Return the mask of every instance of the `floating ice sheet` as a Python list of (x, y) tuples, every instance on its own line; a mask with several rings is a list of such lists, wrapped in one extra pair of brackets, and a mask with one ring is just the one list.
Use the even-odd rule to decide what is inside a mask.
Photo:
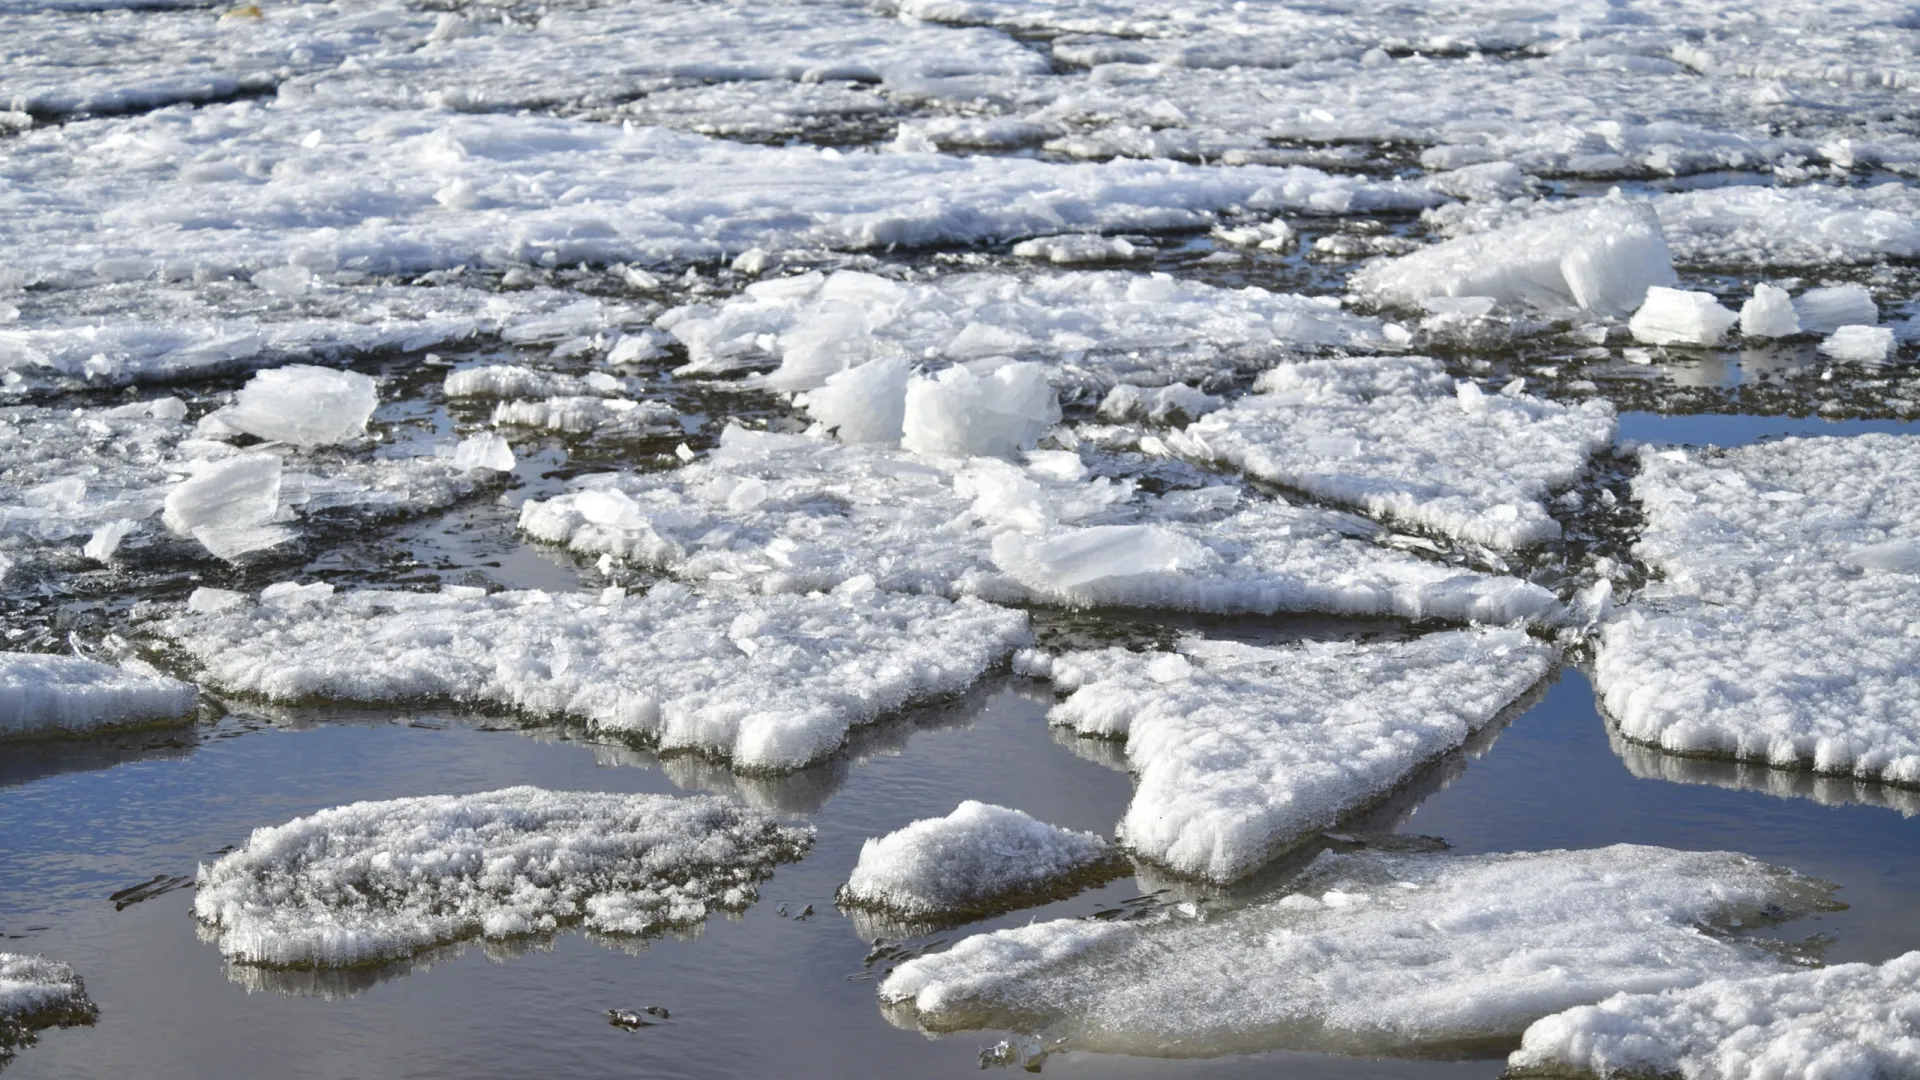
[(1383, 797), (1425, 763), (1461, 745), (1550, 672), (1558, 651), (1515, 630), (1434, 633), (1404, 643), (1307, 643), (1281, 650), (1190, 638), (1179, 652), (1134, 653), (1120, 648), (1060, 655), (1024, 654), (1019, 666), (1051, 680), (1069, 696), (1050, 711), (1049, 721), (1088, 736), (1125, 739), (1127, 760), (1138, 784), (1119, 833), (1131, 849), (1181, 874), (1227, 882), (1245, 876), (1287, 848)]
[(91, 1023), (98, 1011), (87, 995), (82, 980), (68, 965), (50, 960), (42, 956), (0, 952), (0, 1067), (11, 1058), (15, 1048), (35, 1041), (34, 1030), (50, 1027)]
[(1818, 970), (1723, 979), (1656, 994), (1625, 993), (1541, 1019), (1527, 1029), (1520, 1048), (1508, 1060), (1513, 1075), (1683, 1076), (1690, 1080), (1740, 1080), (1751, 1077), (1805, 1078), (1889, 1078), (1920, 1073), (1920, 953), (1909, 953), (1880, 965), (1854, 963)]
[(1865, 434), (1852, 438), (1796, 438), (1724, 451), (1646, 450), (1633, 488), (1648, 520), (1635, 552), (1665, 577), (1602, 628), (1595, 664), (1596, 686), (1623, 736), (1673, 752), (1710, 755), (1861, 779), (1920, 786), (1920, 728), (1913, 716), (1920, 695), (1920, 645), (1909, 630), (1920, 581), (1920, 438)]
[[(14, 254), (9, 274), (22, 285), (248, 275), (293, 265), (377, 274), (416, 273), (457, 267), (678, 262), (762, 250), (865, 249), (1015, 239), (1037, 234), (1207, 227), (1223, 210), (1340, 212), (1428, 207), (1440, 199), (1420, 185), (1331, 175), (1310, 169), (1194, 167), (1158, 162), (1063, 164), (1020, 158), (874, 153), (730, 143), (657, 128), (627, 127), (527, 114), (472, 115), (239, 103), (32, 130), (13, 138), (0, 172), (0, 239)], [(272, 160), (264, 176), (182, 174), (180, 160)]]
[(153, 674), (121, 669), (81, 657), (7, 652), (0, 652), (0, 737), (78, 735), (113, 729), (185, 722), (194, 717), (199, 695), (195, 686)]
[(1555, 618), (1559, 604), (1545, 589), (1519, 579), (1490, 576), (1435, 563), (1366, 542), (1376, 527), (1349, 515), (1243, 495), (1237, 487), (1217, 486), (1145, 494), (1131, 480), (1089, 476), (1088, 465), (1073, 451), (1035, 451), (1021, 464), (993, 459), (925, 459), (900, 451), (732, 427), (723, 432), (717, 449), (686, 467), (661, 473), (603, 474), (582, 479), (573, 493), (523, 504), (520, 527), (533, 537), (587, 554), (608, 554), (691, 579), (742, 582), (767, 593), (805, 591), (869, 576), (883, 589), (1082, 606), (1117, 605), (1217, 612), (1311, 611), (1491, 622)]
[(1322, 359), (1272, 368), (1256, 381), (1256, 392), (1166, 437), (1169, 448), (1202, 461), (1221, 460), (1263, 479), (1356, 507), (1372, 515), (1499, 548), (1517, 548), (1557, 538), (1561, 527), (1547, 512), (1546, 499), (1581, 478), (1592, 455), (1610, 445), (1614, 434), (1613, 409), (1600, 399), (1562, 406), (1520, 393), (1489, 395), (1472, 383), (1455, 384), (1438, 362), (1424, 357)]
[(1769, 975), (1783, 965), (1765, 951), (1701, 931), (1821, 910), (1831, 886), (1740, 855), (1622, 845), (1594, 850), (1492, 855), (1322, 855), (1285, 897), (1219, 916), (1168, 917), (1157, 923), (1063, 920), (979, 935), (895, 969), (879, 993), (901, 1016), (937, 1032), (1001, 1026), (1065, 1039), (1068, 1047), (1169, 1056), (1203, 1056), (1279, 1047), (1353, 1054), (1434, 1054), (1516, 1037), (1538, 1017), (1617, 992), (1649, 992), (1698, 984), (1707, 978)]
[(576, 923), (608, 933), (637, 934), (699, 923), (713, 909), (745, 908), (776, 864), (798, 859), (812, 841), (812, 829), (780, 825), (775, 818), (716, 798), (545, 791), (528, 786), (471, 795), (425, 797), (349, 804), (253, 832), (244, 847), (199, 870), (194, 910), (229, 958), (254, 964), (335, 968), (403, 959), (428, 947), (474, 937), (497, 939), (545, 933)]
[(322, 699), (369, 702), (441, 700), (518, 711), (534, 718), (582, 718), (595, 730), (669, 750), (696, 750), (727, 759), (738, 769), (794, 769), (834, 753), (852, 727), (919, 701), (962, 691), (1027, 637), (1025, 615), (982, 602), (877, 593), (869, 583), (853, 582), (832, 594), (754, 597), (661, 584), (645, 595), (589, 594), (363, 591), (334, 595), (328, 586), (262, 594), (262, 602), (180, 615), (157, 627), (199, 661), (210, 684), (279, 701)]
[(1380, 349), (1388, 344), (1379, 321), (1346, 313), (1335, 300), (1271, 293), (1256, 286), (1233, 291), (1159, 274), (1100, 272), (951, 274), (929, 281), (896, 281), (865, 273), (844, 271), (828, 275), (814, 273), (757, 283), (732, 299), (673, 308), (658, 321), (689, 350), (686, 371), (707, 373), (777, 365), (767, 382), (780, 390), (812, 390), (837, 371), (875, 360), (967, 362), (1002, 355), (1049, 364), (1061, 386), (1105, 389), (1116, 382), (1161, 383), (1202, 378), (1221, 369), (1263, 366), (1290, 352), (1337, 348)]
[(21, 305), (18, 321), (0, 324), (0, 395), (73, 380), (95, 385), (177, 380), (293, 359), (353, 357), (391, 351), (414, 351), (497, 334), (523, 347), (568, 339), (587, 340), (640, 322), (651, 313), (645, 304), (604, 302), (546, 286), (505, 292), (457, 284), (378, 285), (341, 283), (354, 274), (283, 267), (254, 276), (278, 275), (277, 292), (249, 282), (213, 281), (186, 288), (180, 282), (139, 280), (87, 288), (15, 294), (9, 302)]
[(850, 878), (837, 895), (840, 903), (881, 909), (905, 916), (944, 916), (975, 914), (1047, 895), (1115, 857), (1112, 850), (1102, 838), (1049, 825), (1017, 810), (968, 800), (946, 817), (920, 820), (885, 836), (866, 840)]

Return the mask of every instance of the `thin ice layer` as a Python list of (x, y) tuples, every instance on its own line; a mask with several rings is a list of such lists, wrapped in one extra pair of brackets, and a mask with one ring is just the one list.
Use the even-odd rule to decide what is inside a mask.
[(1324, 359), (1274, 368), (1259, 377), (1255, 393), (1205, 417), (1165, 440), (1172, 449), (1203, 461), (1222, 460), (1257, 477), (1355, 507), (1373, 515), (1499, 548), (1518, 548), (1558, 538), (1561, 526), (1547, 512), (1546, 499), (1579, 479), (1593, 454), (1611, 445), (1615, 428), (1612, 406), (1598, 399), (1564, 406), (1520, 393), (1489, 395), (1472, 383), (1455, 384), (1438, 361), (1422, 357)]
[(1101, 837), (1052, 826), (1014, 809), (967, 800), (946, 817), (922, 819), (885, 836), (866, 840), (852, 874), (837, 896), (840, 902), (912, 916), (954, 915), (980, 912), (1060, 887), (1074, 876), (1113, 857), (1111, 848)]
[(35, 1042), (34, 1031), (49, 1027), (91, 1023), (98, 1011), (87, 995), (83, 982), (70, 966), (36, 955), (0, 952), (0, 1067), (9, 1060), (15, 1047)]
[(8, 652), (0, 652), (0, 738), (19, 736), (75, 735), (110, 729), (185, 722), (194, 716), (198, 701), (197, 687), (160, 676), (118, 668), (80, 657)]
[[(757, 247), (769, 252), (872, 249), (1015, 239), (1037, 234), (1202, 228), (1228, 207), (1333, 212), (1421, 208), (1440, 200), (1419, 185), (1336, 176), (1309, 169), (1196, 167), (1148, 162), (1065, 164), (1018, 158), (873, 153), (732, 143), (656, 128), (624, 127), (524, 113), (480, 115), (241, 103), (29, 131), (13, 139), (0, 171), (0, 240), (14, 256), (10, 270), (24, 285), (251, 274), (295, 264), (386, 275), (481, 266), (659, 263), (726, 257)], [(181, 176), (178, 161), (203, 156), (211, 160), (272, 160), (269, 175)]]
[(515, 710), (535, 718), (584, 718), (593, 729), (669, 750), (694, 750), (729, 759), (737, 769), (794, 769), (835, 752), (851, 728), (914, 702), (962, 691), (1027, 637), (1025, 615), (971, 599), (958, 601), (875, 592), (869, 583), (853, 582), (831, 594), (752, 597), (662, 584), (643, 596), (588, 594), (363, 591), (334, 595), (328, 586), (263, 596), (261, 603), (177, 616), (157, 627), (199, 661), (210, 684), (279, 701), (321, 699), (372, 702), (439, 700)]
[(1021, 275), (993, 272), (953, 274), (926, 281), (898, 281), (855, 271), (813, 273), (761, 282), (722, 302), (693, 304), (671, 309), (657, 322), (687, 346), (691, 373), (774, 366), (768, 384), (784, 390), (815, 390), (840, 370), (876, 360), (964, 362), (1004, 355), (1048, 364), (1057, 385), (1103, 390), (1117, 382), (1153, 384), (1202, 378), (1219, 370), (1264, 366), (1291, 352), (1332, 348), (1377, 349), (1387, 344), (1379, 321), (1348, 314), (1334, 300), (1273, 293), (1257, 287), (1231, 290), (1157, 274), (1088, 271)]
[(1920, 952), (1911, 952), (1880, 965), (1854, 963), (1818, 970), (1709, 981), (1695, 987), (1654, 994), (1621, 994), (1542, 1019), (1530, 1026), (1508, 1064), (1513, 1075), (1682, 1076), (1690, 1080), (1744, 1080), (1751, 1077), (1803, 1078), (1888, 1078), (1920, 1074)]
[(1358, 270), (1350, 281), (1355, 290), (1381, 304), (1416, 308), (1432, 298), (1482, 296), (1504, 303), (1529, 305), (1550, 310), (1575, 309), (1620, 315), (1639, 307), (1650, 286), (1669, 286), (1677, 281), (1661, 222), (1645, 205), (1605, 201), (1561, 213), (1543, 214), (1497, 228), (1456, 238), (1395, 258), (1374, 262)]
[(1229, 882), (1252, 872), (1277, 854), (1386, 795), (1424, 763), (1460, 746), (1550, 672), (1558, 650), (1513, 630), (1468, 630), (1427, 635), (1404, 643), (1307, 643), (1291, 648), (1264, 648), (1193, 638), (1179, 652), (1135, 653), (1120, 648), (1023, 658), (1023, 666), (1071, 694), (1051, 710), (1049, 721), (1088, 736), (1123, 739), (1136, 790), (1119, 831), (1129, 848), (1182, 874)]
[(1076, 452), (1035, 451), (1021, 464), (993, 459), (925, 459), (900, 451), (736, 428), (724, 431), (717, 449), (679, 470), (587, 476), (571, 494), (523, 503), (520, 525), (530, 536), (587, 554), (608, 554), (692, 580), (732, 580), (771, 594), (829, 587), (868, 575), (883, 589), (1078, 606), (1113, 605), (1218, 612), (1316, 611), (1490, 622), (1553, 618), (1559, 606), (1549, 592), (1532, 583), (1452, 568), (1366, 542), (1376, 528), (1348, 515), (1246, 495), (1222, 484), (1147, 495), (1130, 479), (1094, 477)]
[(1863, 434), (1849, 438), (1798, 438), (1723, 451), (1646, 451), (1633, 488), (1648, 521), (1635, 553), (1665, 577), (1602, 628), (1595, 664), (1596, 688), (1624, 737), (1672, 752), (1709, 755), (1912, 786), (1920, 784), (1920, 642), (1910, 630), (1920, 579), (1920, 438)]
[(1361, 854), (1321, 856), (1287, 896), (1217, 917), (1168, 917), (1156, 923), (1062, 920), (975, 936), (949, 950), (902, 964), (881, 986), (881, 998), (930, 1031), (1007, 1027), (1066, 1039), (1071, 1047), (1164, 1056), (1204, 1056), (1277, 1047), (1354, 1054), (1430, 1054), (1515, 1038), (1538, 1017), (1617, 992), (1653, 992), (1718, 977), (1764, 975), (1783, 966), (1769, 953), (1700, 930), (1820, 911), (1832, 886), (1737, 854), (1620, 845), (1596, 850), (1470, 856)]
[(247, 963), (332, 968), (402, 959), (431, 946), (474, 937), (497, 939), (550, 932), (575, 923), (606, 932), (635, 934), (697, 924), (713, 909), (744, 909), (776, 864), (797, 859), (811, 843), (812, 831), (717, 798), (548, 791), (524, 786), (465, 796), (435, 796), (350, 804), (254, 831), (242, 848), (199, 870), (193, 913), (214, 932), (223, 955)]

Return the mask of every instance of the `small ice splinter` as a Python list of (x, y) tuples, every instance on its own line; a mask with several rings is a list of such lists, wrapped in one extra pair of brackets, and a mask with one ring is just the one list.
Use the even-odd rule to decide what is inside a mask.
[(635, 1030), (645, 1027), (654, 1026), (659, 1022), (671, 1018), (668, 1010), (662, 1007), (650, 1006), (639, 1011), (616, 1009), (607, 1010), (611, 1025), (628, 1030)]

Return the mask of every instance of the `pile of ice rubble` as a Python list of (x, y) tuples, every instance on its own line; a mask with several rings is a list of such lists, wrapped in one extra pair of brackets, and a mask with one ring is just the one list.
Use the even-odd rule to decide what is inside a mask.
[(519, 787), (485, 793), (356, 803), (255, 831), (242, 848), (199, 870), (193, 913), (216, 935), (223, 954), (247, 963), (307, 967), (346, 967), (402, 959), (427, 948), (477, 936), (494, 939), (546, 933), (577, 923), (606, 933), (639, 934), (698, 924), (713, 909), (741, 910), (756, 898), (756, 885), (779, 863), (798, 859), (812, 842), (811, 829), (781, 825), (771, 817), (715, 798), (563, 792)]
[[(49, 556), (83, 536), (82, 555), (95, 562), (109, 562), (132, 537), (142, 546), (172, 538), (193, 541), (218, 558), (235, 559), (294, 539), (293, 523), (341, 516), (371, 518), (416, 514), (444, 506), (483, 487), (512, 465), (512, 455), (497, 435), (485, 432), (408, 456), (380, 451), (366, 433), (379, 396), (374, 380), (359, 373), (292, 364), (256, 374), (228, 404), (189, 424), (186, 403), (170, 396), (121, 406), (69, 409), (29, 406), (0, 409), (0, 556)], [(241, 435), (265, 442), (242, 448), (232, 442)]]
[(35, 1042), (35, 1030), (93, 1023), (98, 1011), (88, 997), (82, 980), (69, 966), (43, 957), (0, 952), (0, 1067), (11, 1058), (14, 1048)]

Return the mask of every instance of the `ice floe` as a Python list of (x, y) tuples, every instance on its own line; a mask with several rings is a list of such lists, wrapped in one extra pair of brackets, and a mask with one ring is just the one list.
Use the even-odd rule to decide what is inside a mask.
[(1647, 517), (1635, 552), (1663, 577), (1601, 629), (1594, 676), (1608, 713), (1627, 738), (1678, 753), (1711, 755), (1856, 778), (1920, 786), (1920, 730), (1912, 716), (1920, 693), (1920, 649), (1909, 629), (1920, 563), (1920, 438), (1863, 434), (1852, 438), (1796, 438), (1731, 450), (1644, 450), (1633, 490)]
[(290, 360), (333, 359), (418, 350), (497, 335), (514, 344), (529, 347), (568, 340), (588, 342), (639, 324), (656, 311), (644, 303), (609, 303), (547, 286), (502, 292), (458, 283), (400, 285), (358, 282), (359, 272), (337, 267), (324, 252), (308, 252), (316, 271), (303, 265), (263, 271), (255, 278), (297, 271), (305, 285), (297, 291), (270, 291), (246, 281), (127, 281), (89, 287), (11, 293), (0, 281), (0, 305), (17, 306), (18, 320), (0, 320), (0, 394), (77, 381), (99, 385), (180, 380)]
[(442, 701), (513, 710), (535, 718), (586, 720), (591, 729), (665, 750), (696, 750), (727, 759), (740, 769), (791, 770), (833, 754), (853, 727), (914, 702), (960, 692), (1027, 638), (1025, 615), (969, 598), (958, 601), (876, 592), (869, 581), (848, 583), (830, 594), (753, 597), (661, 584), (644, 595), (507, 592), (489, 595), (460, 587), (437, 593), (367, 590), (335, 594), (326, 584), (265, 591), (257, 604), (201, 605), (156, 627), (196, 659), (210, 685), (285, 702), (318, 699), (369, 702)]
[(1547, 499), (1580, 479), (1592, 455), (1613, 443), (1614, 421), (1612, 406), (1597, 399), (1564, 406), (1517, 392), (1488, 395), (1472, 382), (1455, 383), (1439, 362), (1423, 357), (1355, 357), (1281, 365), (1260, 375), (1252, 393), (1164, 438), (1167, 447), (1201, 461), (1222, 461), (1262, 479), (1364, 510), (1370, 515), (1499, 548), (1523, 547), (1559, 537), (1560, 525), (1547, 513)]
[(35, 1030), (93, 1023), (97, 1009), (88, 997), (82, 980), (70, 966), (40, 956), (0, 952), (0, 1067), (9, 1060), (17, 1047), (35, 1042)]
[[(32, 130), (11, 139), (0, 169), (0, 240), (15, 254), (8, 274), (23, 285), (250, 275), (294, 264), (373, 274), (419, 273), (458, 267), (686, 262), (762, 250), (849, 250), (1017, 239), (1041, 234), (1204, 228), (1230, 207), (1265, 213), (1416, 209), (1441, 200), (1419, 184), (1338, 176), (1304, 168), (1188, 166), (1161, 162), (1061, 164), (1031, 159), (858, 152), (731, 143), (658, 128), (625, 127), (529, 114), (475, 115), (352, 108), (326, 109), (243, 102)], [(199, 175), (179, 163), (199, 158), (260, 161), (262, 174)]]
[(1290, 846), (1380, 799), (1424, 764), (1458, 747), (1544, 678), (1557, 660), (1557, 650), (1516, 631), (1471, 630), (1431, 634), (1406, 642), (1302, 644), (1291, 648), (1265, 648), (1192, 638), (1177, 652), (1138, 653), (1119, 648), (1059, 655), (1023, 654), (1017, 667), (1050, 678), (1067, 697), (1049, 712), (1049, 721), (1088, 736), (1123, 739), (1137, 787), (1119, 831), (1128, 848), (1181, 874), (1228, 882), (1247, 875)]
[(1119, 381), (1151, 385), (1203, 378), (1218, 371), (1262, 367), (1291, 352), (1330, 349), (1379, 350), (1390, 345), (1380, 321), (1350, 314), (1331, 299), (1278, 294), (1254, 286), (1234, 291), (1165, 275), (1091, 271), (1030, 274), (962, 273), (921, 281), (895, 281), (867, 273), (844, 271), (828, 275), (813, 273), (759, 283), (722, 302), (693, 304), (669, 310), (657, 321), (687, 347), (690, 374), (773, 367), (767, 384), (782, 390), (814, 390), (839, 371), (877, 360), (960, 363), (1004, 356), (1050, 365), (1062, 387), (1105, 390)]
[(1682, 1076), (1690, 1080), (1740, 1080), (1751, 1077), (1806, 1078), (1827, 1077), (1890, 1078), (1920, 1072), (1920, 953), (1909, 953), (1879, 965), (1856, 963), (1816, 970), (1713, 980), (1690, 988), (1653, 993), (1625, 993), (1541, 1019), (1530, 1026), (1507, 1064), (1512, 1075)]
[(1721, 978), (1772, 974), (1784, 964), (1764, 949), (1706, 932), (1824, 909), (1831, 886), (1741, 855), (1622, 845), (1594, 850), (1486, 855), (1322, 854), (1284, 897), (1218, 916), (1169, 916), (1156, 922), (1063, 920), (983, 934), (898, 967), (880, 988), (880, 997), (923, 1028), (942, 1031), (1002, 1026), (1062, 1039), (1068, 1047), (1169, 1056), (1201, 1056), (1278, 1047), (1352, 1054), (1434, 1054), (1513, 1038), (1542, 1016), (1619, 992), (1650, 993)]
[(199, 693), (195, 686), (155, 674), (119, 668), (81, 657), (8, 652), (0, 652), (0, 738), (81, 735), (105, 730), (186, 722), (195, 716)]
[(240, 849), (199, 870), (194, 910), (229, 958), (254, 964), (332, 968), (403, 959), (426, 948), (474, 937), (497, 939), (547, 933), (575, 923), (609, 933), (638, 934), (699, 923), (713, 909), (741, 909), (756, 899), (756, 886), (780, 863), (798, 859), (812, 842), (812, 829), (782, 825), (773, 817), (716, 798), (550, 791), (517, 787), (471, 795), (435, 796), (350, 804), (254, 831)]
[(257, 373), (236, 394), (234, 403), (214, 414), (224, 426), (269, 441), (278, 441), (308, 447), (346, 443), (362, 436), (380, 398), (374, 380), (365, 374), (306, 365), (290, 365)]
[(1049, 825), (1018, 811), (968, 799), (946, 817), (925, 819), (863, 844), (858, 864), (836, 898), (843, 904), (881, 909), (905, 916), (948, 916), (976, 914), (1046, 896), (1085, 878), (1088, 872), (1111, 862), (1115, 853), (1102, 838)]
[(1023, 461), (923, 458), (901, 451), (729, 427), (713, 451), (679, 470), (585, 476), (568, 495), (523, 503), (520, 528), (537, 539), (658, 568), (685, 579), (742, 582), (769, 593), (829, 588), (858, 577), (885, 589), (1086, 607), (1110, 605), (1220, 612), (1310, 611), (1490, 622), (1556, 618), (1559, 602), (1538, 584), (1450, 567), (1367, 542), (1377, 527), (1349, 515), (1247, 495), (1223, 484), (1146, 494), (1131, 480), (1094, 475), (1077, 452), (1036, 450)]

